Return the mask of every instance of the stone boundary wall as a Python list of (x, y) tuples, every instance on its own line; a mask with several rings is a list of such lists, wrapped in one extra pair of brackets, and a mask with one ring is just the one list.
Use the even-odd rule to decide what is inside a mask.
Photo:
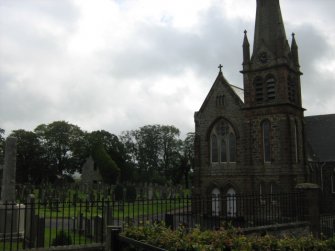
[(104, 244), (86, 244), (82, 245), (76, 245), (62, 246), (58, 246), (46, 248), (41, 248), (27, 249), (27, 251), (31, 250), (32, 251), (104, 251), (105, 249), (105, 248)]
[(256, 227), (241, 229), (242, 233), (249, 236), (261, 236), (266, 234), (271, 235), (277, 237), (294, 237), (298, 238), (300, 237), (312, 235), (309, 222), (297, 222), (295, 223), (291, 223), (279, 224), (264, 226)]

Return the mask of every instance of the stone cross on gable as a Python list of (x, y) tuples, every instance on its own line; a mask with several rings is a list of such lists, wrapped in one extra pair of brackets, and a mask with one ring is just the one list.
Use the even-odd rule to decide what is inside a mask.
[(5, 150), (5, 158), (3, 170), (3, 178), (1, 194), (1, 201), (4, 202), (15, 202), (15, 186), (16, 168), (16, 164), (17, 142), (17, 138), (13, 137), (9, 137), (6, 139)]
[(221, 63), (218, 67), (220, 71), (218, 72), (222, 72), (223, 65), (222, 67)]

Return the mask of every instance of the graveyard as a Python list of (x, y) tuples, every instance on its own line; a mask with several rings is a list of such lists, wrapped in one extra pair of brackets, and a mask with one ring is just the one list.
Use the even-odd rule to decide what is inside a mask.
[[(47, 185), (40, 187), (32, 185), (15, 185), (16, 157), (16, 138), (8, 137), (6, 141), (5, 162), (3, 173), (2, 194), (2, 200), (0, 211), (1, 222), (0, 229), (0, 250), (16, 250), (40, 248), (49, 248), (59, 246), (77, 246), (96, 249), (119, 250), (111, 247), (106, 247), (110, 238), (116, 238), (120, 241), (124, 241), (129, 237), (135, 237), (132, 233), (137, 228), (160, 225), (160, 230), (166, 226), (170, 230), (180, 231), (180, 226), (190, 230), (199, 227), (203, 230), (228, 228), (227, 222), (233, 227), (245, 228), (247, 229), (276, 224), (276, 228), (283, 227), (284, 231), (300, 232), (300, 236), (306, 234), (310, 231), (304, 210), (301, 206), (307, 202), (311, 203), (310, 197), (306, 202), (302, 193), (288, 194), (272, 194), (263, 196), (261, 201), (257, 200), (258, 196), (250, 195), (227, 197), (223, 198), (217, 197), (200, 198), (192, 197), (189, 190), (179, 186), (171, 187), (148, 183), (141, 187), (132, 185), (82, 184), (70, 184), (59, 186)], [(234, 215), (218, 215), (218, 205), (235, 205)], [(114, 236), (122, 227), (125, 231), (125, 236), (121, 235)], [(113, 245), (120, 242), (115, 241)]]
[[(26, 118), (30, 129), (11, 129), (10, 134), (0, 127), (0, 251), (114, 251), (141, 250), (206, 251), (214, 250), (237, 251), (335, 251), (335, 114), (305, 116), (302, 93), (300, 58), (314, 64), (311, 49), (306, 50), (304, 57), (299, 58), (298, 37), (293, 33), (287, 38), (279, 0), (256, 0), (252, 52), (247, 29), (243, 33), (240, 76), (241, 87), (229, 83), (224, 74), (231, 77), (228, 70), (235, 62), (229, 53), (235, 53), (232, 27), (223, 32), (213, 23), (230, 23), (231, 14), (239, 13), (230, 0), (230, 11), (217, 10), (217, 3), (199, 7), (196, 26), (178, 27), (175, 38), (171, 32), (178, 23), (166, 10), (145, 21), (130, 12), (131, 22), (118, 30), (107, 22), (124, 23), (121, 13), (137, 1), (108, 1), (108, 10), (94, 9), (95, 5), (79, 8), (85, 1), (75, 1), (56, 10), (63, 14), (64, 9), (79, 16), (67, 19), (79, 20), (86, 11), (100, 21), (89, 25), (74, 21), (68, 30), (53, 28), (49, 39), (64, 45), (56, 37), (78, 30), (80, 35), (63, 46), (57, 45), (57, 54), (70, 54), (60, 60), (65, 65), (52, 66), (56, 58), (49, 57), (49, 44), (44, 46), (32, 39), (27, 44), (36, 44), (48, 57), (41, 68), (33, 74), (40, 86), (34, 91), (43, 96), (21, 103), (21, 86), (26, 83), (31, 69), (24, 64), (11, 75), (12, 65), (1, 67), (1, 81), (14, 86), (15, 102), (19, 104), (18, 116)], [(219, 64), (216, 77), (210, 88), (203, 83), (203, 71), (217, 55), (229, 58), (225, 65)], [(326, 67), (315, 64), (306, 68), (318, 77), (329, 72), (322, 80), (330, 83), (335, 63), (329, 59)], [(48, 103), (49, 111), (61, 103), (57, 116), (41, 116), (58, 120), (45, 123), (33, 119)], [(54, 87), (48, 97), (44, 82), (37, 77), (52, 72), (47, 82), (61, 81), (67, 88)], [(191, 128), (189, 124), (190, 113), (185, 111), (197, 102), (200, 93), (204, 99), (194, 114)], [(287, 27), (300, 30), (302, 38), (316, 27), (291, 24)], [(126, 36), (114, 44), (114, 39), (143, 24), (133, 40)], [(306, 42), (309, 47), (326, 47), (317, 34)], [(185, 133), (173, 125), (157, 124), (158, 117), (193, 130)], [(59, 118), (74, 118), (77, 112), (85, 128)], [(119, 135), (97, 127), (112, 124), (119, 128)], [(98, 33), (88, 39), (84, 35), (86, 26)], [(149, 30), (155, 30), (155, 35), (147, 41), (140, 40)], [(13, 116), (14, 104), (8, 105), (5, 98), (7, 117)], [(207, 41), (208, 34), (214, 46), (199, 47), (201, 40)], [(37, 34), (48, 26), (43, 18), (38, 23)], [(16, 4), (1, 3), (0, 9), (11, 10)], [(321, 81), (307, 74), (314, 88)], [(110, 31), (107, 40), (97, 41), (96, 35), (102, 36)], [(181, 12), (183, 19), (197, 1)], [(236, 23), (246, 25), (250, 17), (245, 16)], [(98, 43), (90, 49), (73, 44), (84, 44)], [(138, 129), (130, 128), (125, 123), (131, 119)], [(156, 59), (149, 64), (145, 63), (147, 55)], [(28, 109), (35, 101), (38, 105), (34, 112)], [(14, 127), (14, 120), (0, 126)], [(141, 101), (147, 104), (139, 111), (137, 107)], [(100, 50), (106, 44), (112, 47), (109, 51)], [(227, 44), (232, 51), (221, 54)], [(173, 55), (174, 48), (186, 55)], [(49, 5), (42, 8), (47, 13), (53, 8)], [(153, 19), (159, 19), (157, 27), (151, 25)], [(11, 43), (0, 39), (2, 47)], [(183, 33), (187, 43), (178, 40)], [(16, 22), (22, 24), (20, 11)], [(132, 41), (130, 47), (125, 46), (127, 39)], [(146, 103), (149, 96), (155, 103)], [(99, 30), (106, 22), (109, 27)], [(67, 14), (59, 16), (66, 21)], [(168, 60), (170, 52), (174, 62)], [(17, 50), (14, 43), (10, 50)], [(32, 62), (42, 56), (34, 56)], [(188, 62), (184, 58), (197, 60)]]

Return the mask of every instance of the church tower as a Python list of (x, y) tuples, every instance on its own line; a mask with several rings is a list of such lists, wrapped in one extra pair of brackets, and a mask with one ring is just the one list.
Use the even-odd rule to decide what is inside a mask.
[[(253, 50), (250, 58), (250, 47), (246, 30), (244, 35), (243, 48), (243, 68), (242, 72), (244, 81), (244, 111), (249, 131), (245, 143), (248, 147), (245, 162), (246, 167), (251, 169), (253, 174), (254, 188), (258, 182), (262, 191), (262, 185), (267, 183), (276, 184), (283, 190), (291, 191), (297, 183), (305, 180), (304, 167), (303, 111), (301, 97), (300, 78), (301, 74), (299, 64), (298, 49), (294, 34), (292, 34), (291, 47), (287, 40), (280, 7), (279, 0), (257, 0), (257, 6)], [(270, 190), (275, 189), (271, 186)]]
[[(299, 64), (298, 47), (293, 34), (290, 46), (287, 40), (279, 3), (279, 0), (257, 0), (257, 6), (254, 41), (251, 54), (249, 41), (245, 30), (243, 45), (243, 68), (244, 90), (229, 83), (224, 76), (221, 64), (219, 68), (219, 73), (216, 78), (200, 109), (194, 114), (195, 128), (195, 160), (193, 184), (193, 196), (209, 196), (230, 195), (248, 193), (263, 194), (283, 192), (292, 192), (297, 184), (305, 181), (305, 167), (303, 127), (303, 110), (301, 101), (300, 78), (301, 74)], [(212, 208), (213, 212), (223, 212), (231, 215), (235, 215), (236, 206), (227, 203), (227, 207)]]

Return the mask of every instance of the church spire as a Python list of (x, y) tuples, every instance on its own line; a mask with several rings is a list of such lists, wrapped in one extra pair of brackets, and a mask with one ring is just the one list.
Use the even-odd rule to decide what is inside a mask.
[(284, 26), (280, 7), (279, 0), (257, 0), (256, 20), (255, 27), (254, 42), (253, 53), (254, 55), (259, 53), (259, 51), (265, 48), (277, 58), (281, 58), (289, 53), (289, 48), (287, 40)]
[(295, 39), (295, 35), (293, 32), (292, 35), (291, 50), (292, 58), (294, 63), (298, 68), (300, 67), (299, 62), (298, 47)]
[(249, 63), (250, 63), (250, 46), (247, 35), (247, 31), (245, 29), (244, 33), (243, 48), (243, 65), (245, 65)]

